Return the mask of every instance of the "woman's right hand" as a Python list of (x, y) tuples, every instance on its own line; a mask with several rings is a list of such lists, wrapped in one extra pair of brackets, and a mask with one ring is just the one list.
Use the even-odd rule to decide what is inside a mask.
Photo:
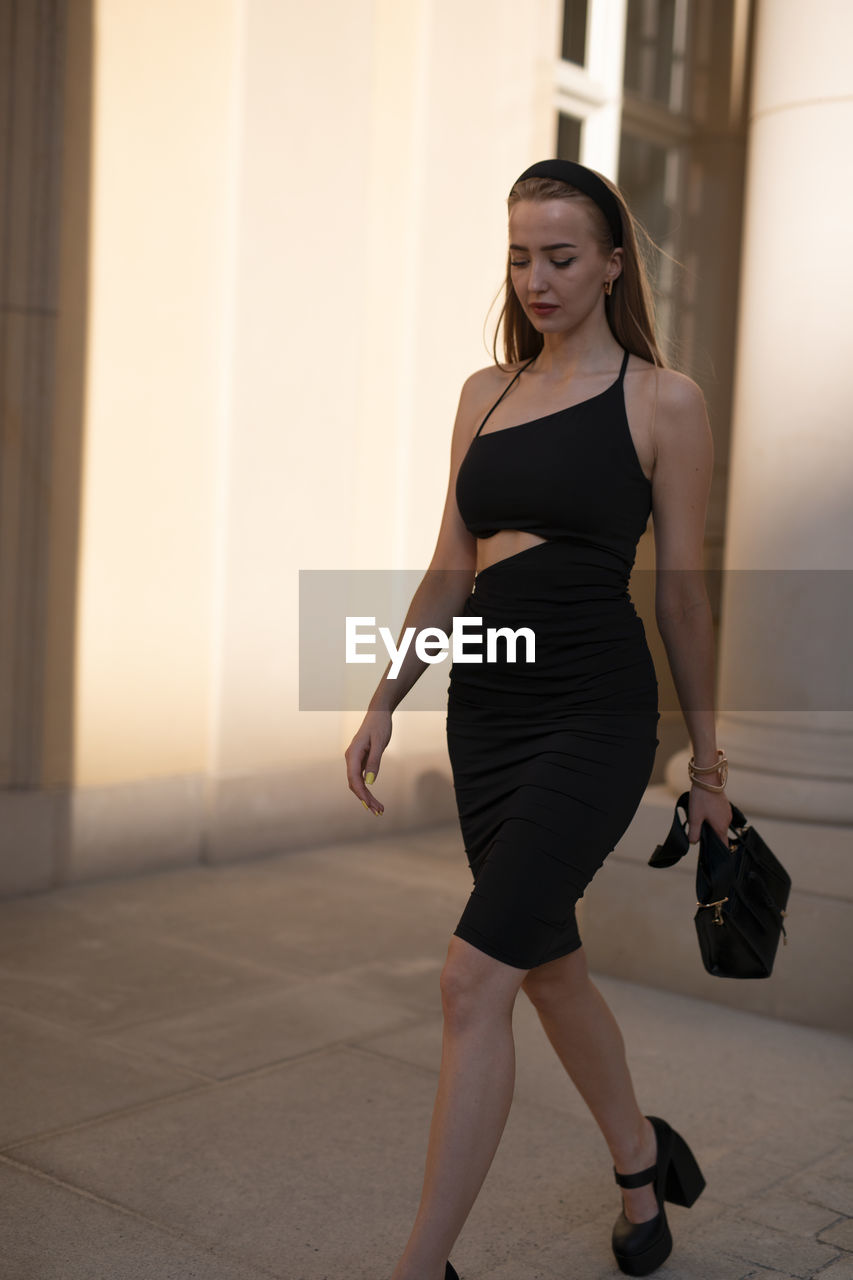
[(384, 812), (384, 807), (368, 789), (365, 779), (369, 775), (372, 784), (378, 774), (380, 760), (392, 734), (392, 715), (390, 711), (377, 708), (367, 712), (361, 725), (344, 754), (346, 762), (349, 788), (371, 812), (378, 816)]

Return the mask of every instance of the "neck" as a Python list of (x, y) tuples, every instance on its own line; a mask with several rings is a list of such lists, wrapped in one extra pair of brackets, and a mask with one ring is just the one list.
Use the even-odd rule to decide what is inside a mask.
[(588, 324), (576, 330), (557, 333), (547, 333), (543, 335), (544, 345), (535, 362), (535, 368), (541, 372), (560, 378), (572, 378), (585, 373), (596, 373), (610, 368), (615, 360), (621, 359), (622, 349), (614, 337), (603, 314), (600, 323), (593, 325)]

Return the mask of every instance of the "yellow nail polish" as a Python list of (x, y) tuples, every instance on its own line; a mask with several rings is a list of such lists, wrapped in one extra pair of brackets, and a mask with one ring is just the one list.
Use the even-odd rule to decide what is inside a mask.
[(366, 802), (362, 800), (361, 802), (365, 808), (366, 809), (370, 808), (369, 807)]
[(372, 785), (375, 781), (375, 774), (371, 771), (366, 774), (365, 780), (368, 785)]

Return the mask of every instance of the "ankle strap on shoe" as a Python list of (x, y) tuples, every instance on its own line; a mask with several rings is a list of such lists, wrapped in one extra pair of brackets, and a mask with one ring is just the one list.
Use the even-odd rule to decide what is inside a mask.
[(616, 1183), (621, 1187), (627, 1189), (635, 1189), (648, 1184), (654, 1182), (657, 1170), (657, 1164), (639, 1173), (624, 1175), (618, 1173), (614, 1167), (614, 1174)]

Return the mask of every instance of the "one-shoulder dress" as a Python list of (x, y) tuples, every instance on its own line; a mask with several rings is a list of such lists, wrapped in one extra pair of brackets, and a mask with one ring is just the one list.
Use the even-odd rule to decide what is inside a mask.
[(491, 628), (531, 629), (535, 636), (534, 660), (520, 637), (513, 655), (498, 635), (492, 662), (453, 661), (449, 673), (446, 734), (460, 827), (474, 885), (455, 933), (474, 947), (509, 965), (527, 970), (572, 952), (582, 946), (575, 915), (576, 902), (631, 823), (650, 779), (658, 742), (658, 681), (643, 625), (627, 590), (638, 542), (651, 515), (651, 485), (640, 466), (627, 421), (623, 383), (629, 355), (626, 350), (618, 379), (600, 395), (532, 421), (481, 434), (493, 406), (471, 443), (457, 474), (456, 501), (466, 527), (480, 538), (504, 529), (527, 530), (547, 539), (480, 570), (461, 613), (468, 618), (466, 652), (488, 656), (470, 637)]

